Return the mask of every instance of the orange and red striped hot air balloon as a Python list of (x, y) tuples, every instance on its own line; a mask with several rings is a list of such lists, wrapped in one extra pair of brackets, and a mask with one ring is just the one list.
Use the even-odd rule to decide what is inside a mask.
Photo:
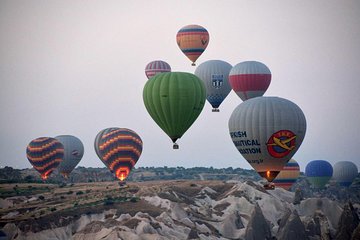
[(101, 160), (109, 169), (120, 181), (124, 181), (128, 176), (130, 172), (138, 160), (141, 154), (143, 144), (141, 139), (137, 133), (129, 129), (125, 128), (108, 128), (103, 130), (98, 133), (95, 139), (95, 150), (98, 156)]
[(64, 156), (64, 147), (59, 141), (54, 138), (46, 137), (42, 137), (32, 140), (28, 145), (26, 151), (27, 157), (30, 162), (34, 168), (36, 170), (40, 173), (43, 180), (46, 180), (51, 173), (56, 169), (62, 160)]
[(209, 34), (207, 30), (203, 27), (198, 25), (189, 25), (185, 26), (179, 30), (176, 36), (176, 40), (179, 47), (184, 54), (193, 62), (192, 65), (195, 66), (195, 62), (199, 57), (205, 50), (209, 42)]

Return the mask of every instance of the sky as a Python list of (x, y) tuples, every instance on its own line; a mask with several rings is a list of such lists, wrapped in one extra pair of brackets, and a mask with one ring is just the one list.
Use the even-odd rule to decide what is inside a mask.
[(333, 165), (338, 161), (353, 161), (360, 170), (360, 43), (360, 1), (317, 0), (289, 1), (284, 0), (266, 1), (249, 0), (221, 1), (204, 0), (100, 1), (0, 0), (0, 153), (0, 167), (31, 168), (25, 154), (27, 144), (33, 139), (43, 136), (54, 137), (58, 135), (69, 134), (80, 138), (85, 147), (85, 154), (79, 165), (89, 167), (105, 167), (94, 152), (94, 141), (96, 134), (104, 128), (113, 127), (129, 128), (137, 132), (143, 140), (143, 152), (136, 166), (230, 167), (251, 169), (251, 167), (236, 149), (229, 135), (228, 120), (232, 112), (242, 101), (232, 90), (220, 107), (220, 113), (212, 113), (208, 102), (199, 117), (179, 141), (180, 150), (172, 150), (172, 142), (150, 117), (143, 103), (142, 92), (147, 79), (143, 70), (148, 62), (160, 59), (170, 64), (173, 71), (194, 73), (196, 69), (176, 45), (176, 32), (187, 24), (197, 24), (206, 28), (210, 35), (209, 45), (197, 61), (197, 65), (208, 60), (219, 59), (234, 65), (243, 61), (254, 60), (262, 62), (268, 66), (272, 73), (272, 81), (264, 96), (278, 96), (296, 103), (304, 112), (307, 122), (307, 130), (304, 141), (294, 156), (303, 172), (307, 163), (315, 159), (327, 160)]

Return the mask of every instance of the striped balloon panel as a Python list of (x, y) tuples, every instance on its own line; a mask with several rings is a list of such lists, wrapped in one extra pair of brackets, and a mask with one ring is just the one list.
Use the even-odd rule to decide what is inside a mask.
[(228, 80), (229, 73), (232, 68), (230, 64), (224, 61), (220, 60), (210, 60), (200, 64), (196, 69), (194, 74), (201, 79), (204, 83), (206, 88), (207, 98), (208, 102), (212, 105), (213, 108), (218, 108), (223, 101), (231, 91), (231, 87)]
[(300, 168), (297, 162), (293, 159), (291, 159), (284, 167), (283, 169), (273, 181), (273, 182), (276, 187), (280, 187), (286, 190), (289, 190), (291, 187), (296, 181), (300, 174)]
[(348, 161), (340, 161), (335, 164), (333, 170), (334, 170), (333, 175), (334, 180), (341, 186), (348, 187), (351, 185), (354, 180), (358, 175), (358, 169), (356, 165), (352, 162)]
[(64, 156), (64, 148), (62, 144), (57, 140), (53, 138), (45, 137), (41, 137), (31, 141), (28, 145), (26, 151), (27, 157), (30, 162), (34, 168), (40, 173), (43, 180), (47, 179), (50, 174), (56, 169), (61, 162)]
[(328, 162), (324, 160), (314, 160), (310, 162), (306, 166), (305, 170), (305, 174), (312, 185), (318, 188), (321, 188), (325, 186), (332, 176), (333, 174), (333, 170), (332, 165)]
[(262, 63), (254, 61), (247, 61), (238, 64), (233, 67), (230, 72), (229, 77), (229, 81), (232, 88), (241, 99), (245, 101), (245, 100), (263, 95), (268, 88), (270, 84), (271, 80), (271, 73), (267, 66)]
[(62, 135), (55, 137), (55, 138), (63, 144), (64, 148), (64, 157), (61, 163), (59, 164), (58, 169), (61, 174), (66, 178), (68, 177), (73, 170), (78, 164), (82, 158), (84, 154), (84, 147), (82, 142), (77, 137), (69, 135)]
[(204, 28), (198, 25), (189, 25), (184, 27), (179, 30), (176, 37), (177, 43), (182, 52), (193, 62), (195, 62), (202, 53), (203, 53), (207, 46), (209, 42), (209, 35), (208, 31)]
[(157, 61), (153, 61), (149, 63), (148, 63), (145, 69), (145, 73), (148, 79), (149, 79), (157, 74), (165, 72), (171, 72), (171, 68), (169, 64), (165, 62), (160, 60), (155, 60)]
[(129, 129), (123, 128), (107, 128), (98, 133), (95, 140), (95, 150), (98, 156), (109, 169), (118, 179), (122, 181), (126, 179), (131, 170), (134, 166), (138, 160), (141, 154), (143, 144), (141, 139), (138, 134), (133, 131)]

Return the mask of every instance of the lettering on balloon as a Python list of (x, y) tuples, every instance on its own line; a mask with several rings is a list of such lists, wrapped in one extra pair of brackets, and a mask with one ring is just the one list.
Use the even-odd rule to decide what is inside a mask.
[(241, 154), (261, 154), (260, 144), (258, 140), (256, 139), (247, 139), (235, 140), (235, 138), (247, 138), (247, 134), (246, 131), (238, 131), (234, 132), (230, 132), (231, 137), (233, 140), (233, 142)]
[(253, 164), (254, 163), (258, 164), (263, 163), (263, 159), (257, 159), (253, 160), (248, 160), (248, 163)]

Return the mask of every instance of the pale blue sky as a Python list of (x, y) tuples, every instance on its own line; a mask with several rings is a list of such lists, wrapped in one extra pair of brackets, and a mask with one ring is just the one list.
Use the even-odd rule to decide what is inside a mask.
[(219, 113), (211, 113), (211, 106), (207, 103), (200, 117), (178, 142), (181, 146), (178, 151), (173, 151), (171, 141), (149, 116), (143, 104), (142, 90), (147, 79), (143, 71), (148, 62), (161, 59), (169, 63), (174, 71), (194, 72), (195, 68), (179, 49), (175, 40), (177, 31), (187, 24), (200, 24), (210, 32), (210, 42), (205, 52), (198, 60), (198, 64), (210, 59), (221, 59), (233, 65), (246, 60), (256, 60), (265, 63), (272, 71), (272, 82), (265, 96), (277, 96), (289, 99), (301, 107), (307, 119), (307, 131), (303, 144), (294, 156), (303, 170), (308, 162), (314, 159), (324, 159), (332, 163), (345, 160), (354, 161), (360, 169), (360, 97), (358, 93), (360, 89), (360, 1), (311, 0), (299, 1), (278, 0), (274, 1), (201, 1), (94, 1), (0, 0), (0, 106), (1, 112), (0, 138), (1, 164), (20, 168), (31, 167), (25, 155), (26, 145), (33, 139), (41, 136), (74, 135), (84, 141), (85, 153), (80, 166), (104, 166), (94, 153), (93, 142), (97, 132), (108, 127), (125, 127), (135, 130), (143, 139), (144, 149), (137, 166), (202, 166), (251, 168), (234, 146), (228, 132), (228, 120), (233, 110), (241, 101), (233, 91), (221, 105)]

